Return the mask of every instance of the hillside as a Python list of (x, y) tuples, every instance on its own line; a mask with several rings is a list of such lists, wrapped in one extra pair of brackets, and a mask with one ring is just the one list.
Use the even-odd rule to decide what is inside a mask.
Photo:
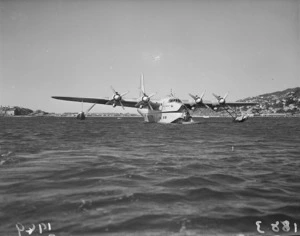
[(25, 116), (23, 115), (30, 116), (41, 116), (46, 115), (49, 113), (40, 110), (34, 111), (30, 109), (16, 106), (10, 107), (11, 106), (3, 107), (1, 105), (0, 110), (0, 115), (3, 116)]
[(300, 113), (300, 87), (295, 87), (297, 88), (292, 88), (281, 91), (279, 91), (271, 93), (263, 94), (255, 97), (251, 97), (239, 100), (237, 101), (246, 102), (256, 102), (260, 104), (260, 106), (258, 107), (254, 107), (250, 109), (252, 113), (257, 114), (255, 113), (264, 114), (289, 114), (291, 115)]

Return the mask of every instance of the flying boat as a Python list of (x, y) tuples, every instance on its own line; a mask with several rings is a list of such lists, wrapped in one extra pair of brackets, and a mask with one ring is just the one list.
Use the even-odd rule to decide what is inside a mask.
[(200, 108), (207, 108), (217, 112), (223, 110), (227, 111), (233, 118), (233, 122), (244, 122), (248, 117), (248, 115), (244, 115), (238, 116), (234, 109), (238, 107), (245, 107), (258, 105), (257, 103), (237, 102), (227, 102), (226, 99), (228, 93), (223, 97), (213, 94), (216, 97), (217, 101), (203, 101), (205, 90), (200, 96), (189, 94), (193, 101), (186, 100), (182, 101), (171, 93), (171, 94), (164, 98), (159, 100), (151, 98), (157, 94), (155, 93), (147, 94), (145, 90), (143, 75), (141, 75), (140, 97), (131, 99), (123, 97), (130, 91), (122, 93), (117, 92), (111, 85), (111, 88), (113, 92), (111, 99), (105, 98), (96, 98), (74, 97), (52, 96), (52, 98), (67, 101), (90, 103), (94, 104), (84, 113), (83, 111), (77, 114), (77, 119), (85, 119), (87, 113), (97, 104), (108, 105), (112, 105), (113, 107), (120, 106), (124, 109), (126, 107), (137, 108), (138, 113), (143, 117), (145, 122), (156, 123), (161, 123), (165, 124), (169, 123), (184, 124), (192, 124), (197, 123), (192, 119), (191, 111), (194, 111)]

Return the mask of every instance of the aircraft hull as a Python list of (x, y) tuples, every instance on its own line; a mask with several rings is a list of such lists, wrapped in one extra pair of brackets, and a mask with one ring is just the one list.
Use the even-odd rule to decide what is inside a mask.
[(190, 115), (187, 119), (186, 114), (187, 113), (180, 111), (165, 111), (146, 109), (137, 109), (137, 110), (142, 117), (144, 117), (144, 121), (146, 122), (153, 123), (164, 123), (162, 124), (175, 123), (182, 124), (193, 123), (192, 117)]

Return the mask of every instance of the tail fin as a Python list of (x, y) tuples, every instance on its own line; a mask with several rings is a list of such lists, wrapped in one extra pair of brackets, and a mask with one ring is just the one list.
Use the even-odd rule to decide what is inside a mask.
[(140, 96), (142, 96), (145, 92), (144, 81), (144, 77), (143, 73), (141, 73), (140, 84)]

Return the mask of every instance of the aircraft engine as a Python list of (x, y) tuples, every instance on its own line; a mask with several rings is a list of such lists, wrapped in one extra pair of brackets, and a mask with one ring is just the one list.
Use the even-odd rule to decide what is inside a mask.
[(223, 104), (222, 105), (226, 103), (226, 100), (225, 100), (228, 95), (228, 91), (224, 96), (225, 97), (222, 97), (213, 93), (213, 96), (217, 99), (219, 104)]
[(195, 103), (192, 108), (192, 109), (196, 109), (194, 108), (198, 105), (203, 105), (207, 108), (211, 108), (206, 104), (204, 103), (203, 98), (205, 94), (205, 90), (201, 95), (200, 97), (197, 95), (193, 95), (189, 93), (190, 97), (192, 97), (194, 99)]
[(118, 93), (113, 96), (113, 100), (117, 101), (121, 100), (121, 97)]
[(214, 111), (218, 111), (218, 107), (214, 107), (214, 109), (213, 107)]
[(111, 88), (114, 93), (111, 100), (110, 100), (105, 104), (112, 104), (113, 107), (116, 107), (117, 103), (121, 105), (124, 110), (123, 102), (122, 104), (123, 99), (122, 97), (126, 95), (129, 91), (126, 92), (122, 94), (119, 94), (111, 85)]
[(141, 76), (141, 86), (140, 88), (142, 96), (138, 99), (138, 101), (135, 106), (140, 108), (140, 109), (147, 105), (148, 108), (149, 106), (149, 109), (153, 110), (152, 105), (151, 107), (150, 99), (157, 93), (153, 93), (148, 96), (145, 91), (143, 80), (143, 73)]
[(195, 101), (197, 104), (198, 104), (202, 103), (202, 98), (198, 97), (197, 97)]
[(149, 102), (150, 101), (150, 97), (145, 95), (145, 96), (142, 97), (142, 101), (145, 102)]
[(224, 104), (225, 103), (225, 99), (223, 98), (222, 97), (219, 101), (220, 104)]
[(201, 94), (200, 98), (198, 95), (193, 95), (189, 93), (189, 96), (193, 98), (196, 104), (200, 104), (203, 103), (203, 97), (205, 93), (205, 91)]

